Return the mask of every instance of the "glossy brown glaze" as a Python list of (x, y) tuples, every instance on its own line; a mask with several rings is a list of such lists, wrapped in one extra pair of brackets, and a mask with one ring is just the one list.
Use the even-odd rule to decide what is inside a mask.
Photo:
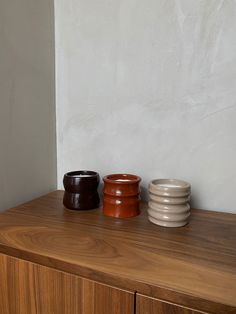
[(0, 252), (92, 280), (126, 290), (136, 291), (138, 293), (199, 311), (219, 314), (236, 313), (236, 215), (209, 211), (192, 209), (191, 223), (182, 228), (163, 228), (150, 223), (147, 218), (147, 205), (141, 204), (141, 215), (131, 218), (117, 220), (103, 215), (101, 209), (89, 211), (71, 211), (65, 210), (62, 203), (63, 191), (58, 191), (0, 214)]
[(89, 171), (75, 171), (66, 173), (64, 176), (63, 182), (65, 190), (64, 194), (63, 203), (66, 208), (74, 210), (88, 210), (96, 208), (99, 206), (99, 196), (97, 190), (99, 183), (100, 179), (99, 178), (99, 174), (93, 171)]
[(103, 196), (103, 213), (108, 216), (119, 218), (125, 218), (137, 216), (139, 213), (139, 198), (140, 192), (139, 183), (141, 180), (141, 178), (137, 176), (129, 174), (111, 174), (103, 178), (104, 183)]

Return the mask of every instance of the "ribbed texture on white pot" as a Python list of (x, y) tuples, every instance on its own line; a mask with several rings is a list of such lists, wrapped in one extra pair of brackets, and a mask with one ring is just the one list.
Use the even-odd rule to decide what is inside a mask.
[(157, 179), (150, 182), (149, 187), (149, 199), (148, 217), (151, 222), (158, 225), (166, 227), (180, 227), (185, 225), (188, 223), (190, 214), (190, 208), (189, 204), (190, 198), (191, 188), (190, 184), (184, 181), (175, 179)]

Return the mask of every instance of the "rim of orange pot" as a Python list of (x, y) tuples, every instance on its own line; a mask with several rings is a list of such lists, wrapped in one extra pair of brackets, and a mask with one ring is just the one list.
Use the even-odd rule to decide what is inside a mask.
[(124, 174), (119, 173), (117, 174), (110, 174), (106, 176), (103, 177), (103, 181), (106, 183), (119, 184), (124, 184), (137, 183), (141, 181), (141, 179), (140, 177), (136, 175), (123, 173)]

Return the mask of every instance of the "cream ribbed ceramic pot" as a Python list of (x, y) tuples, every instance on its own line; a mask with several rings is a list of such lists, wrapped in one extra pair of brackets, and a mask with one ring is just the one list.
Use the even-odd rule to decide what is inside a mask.
[(190, 214), (190, 208), (189, 204), (190, 198), (191, 188), (190, 184), (184, 181), (175, 179), (157, 179), (150, 182), (149, 187), (149, 196), (150, 200), (148, 204), (149, 205), (148, 212), (148, 217), (151, 222), (158, 225), (168, 227), (180, 227), (186, 225), (188, 222)]

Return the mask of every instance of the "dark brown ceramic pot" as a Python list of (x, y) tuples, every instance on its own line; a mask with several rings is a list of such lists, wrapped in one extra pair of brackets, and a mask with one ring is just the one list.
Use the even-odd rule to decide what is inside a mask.
[(63, 203), (66, 208), (74, 210), (87, 210), (97, 208), (99, 205), (99, 196), (97, 190), (99, 183), (100, 179), (98, 173), (93, 171), (72, 171), (74, 172), (69, 172), (64, 175), (63, 183), (65, 190), (64, 194)]
[(124, 218), (136, 216), (139, 214), (139, 198), (140, 192), (139, 183), (141, 180), (141, 178), (135, 175), (129, 174), (111, 174), (103, 178), (104, 183), (103, 198), (103, 211), (104, 215), (109, 216), (120, 218)]

